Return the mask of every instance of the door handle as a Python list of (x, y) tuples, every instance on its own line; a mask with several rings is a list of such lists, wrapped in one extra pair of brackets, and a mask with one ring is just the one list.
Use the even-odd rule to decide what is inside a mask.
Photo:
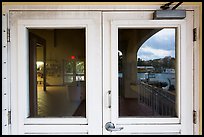
[(112, 131), (110, 132), (115, 131), (120, 131), (124, 128), (122, 127), (118, 127), (116, 128), (114, 124), (111, 122), (107, 122), (105, 126), (105, 127), (107, 131)]
[(106, 107), (111, 108), (111, 91), (109, 89), (108, 93), (107, 97), (108, 95), (107, 100), (107, 102), (108, 106)]

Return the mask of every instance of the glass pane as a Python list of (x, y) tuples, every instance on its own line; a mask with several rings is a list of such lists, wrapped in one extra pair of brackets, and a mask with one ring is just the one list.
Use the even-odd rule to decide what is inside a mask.
[(76, 64), (76, 74), (84, 74), (84, 61), (77, 61)]
[(84, 65), (86, 60), (85, 55), (85, 28), (80, 29), (29, 29), (29, 78), (30, 88), (29, 92), (30, 112), (30, 117), (86, 117), (86, 83), (84, 78), (86, 74)]
[(65, 75), (64, 78), (64, 83), (72, 83), (73, 81), (73, 76), (71, 76), (67, 75), (69, 76)]
[(118, 40), (118, 78), (119, 100), (119, 117), (141, 116), (144, 117), (178, 117), (177, 108), (177, 100), (176, 77), (176, 28), (159, 28), (155, 29), (153, 28), (151, 29), (119, 29)]
[(70, 60), (72, 61), (66, 61), (65, 64), (65, 74), (73, 74), (74, 72), (74, 61)]

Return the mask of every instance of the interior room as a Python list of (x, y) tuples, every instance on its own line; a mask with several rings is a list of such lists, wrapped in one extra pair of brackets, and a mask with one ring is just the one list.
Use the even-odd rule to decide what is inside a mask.
[[(30, 87), (35, 87), (30, 93), (30, 117), (63, 117), (78, 116), (85, 117), (86, 91), (86, 83), (85, 60), (86, 62), (85, 53), (85, 29), (81, 29), (29, 29), (29, 50), (31, 55), (30, 60), (30, 81), (34, 80), (35, 82), (30, 83)], [(36, 70), (32, 71), (34, 67)], [(35, 60), (33, 64), (33, 60)]]

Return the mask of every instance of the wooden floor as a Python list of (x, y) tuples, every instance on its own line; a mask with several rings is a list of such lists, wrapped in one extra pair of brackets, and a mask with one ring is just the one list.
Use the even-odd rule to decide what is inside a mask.
[[(42, 88), (43, 87), (38, 87), (38, 116), (41, 117), (63, 117), (76, 116), (80, 116), (85, 117), (86, 111), (86, 102), (85, 100), (81, 101), (77, 100), (71, 100), (70, 95), (67, 91), (66, 87), (62, 86), (48, 86), (46, 92), (41, 90)], [(138, 103), (137, 99), (127, 99), (120, 97), (119, 102), (119, 115), (120, 117), (131, 116), (152, 116), (152, 112), (150, 108), (144, 104)]]

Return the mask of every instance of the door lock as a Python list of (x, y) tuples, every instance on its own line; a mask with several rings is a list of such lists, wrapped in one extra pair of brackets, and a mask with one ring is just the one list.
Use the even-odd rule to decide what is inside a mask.
[(112, 131), (110, 132), (115, 131), (119, 131), (123, 129), (123, 127), (118, 127), (116, 128), (114, 124), (111, 122), (107, 122), (105, 126), (105, 127), (107, 131)]

